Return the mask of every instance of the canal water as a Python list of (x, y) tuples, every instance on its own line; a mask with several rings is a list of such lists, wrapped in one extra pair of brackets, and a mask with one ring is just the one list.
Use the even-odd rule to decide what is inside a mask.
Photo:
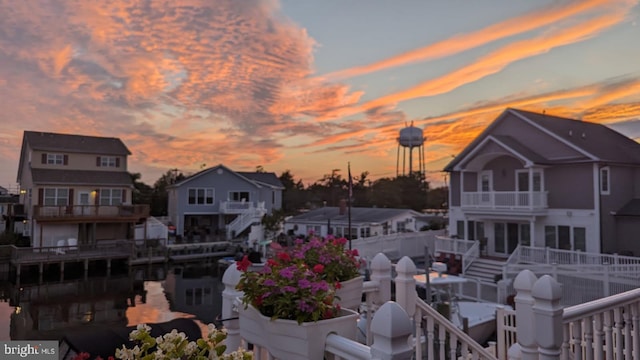
[(108, 276), (70, 276), (63, 280), (46, 278), (42, 281), (38, 277), (23, 279), (18, 283), (8, 274), (4, 274), (0, 287), (0, 340), (61, 340), (64, 335), (71, 332), (87, 332), (107, 326), (132, 326), (142, 323), (152, 324), (164, 322), (178, 318), (193, 318), (205, 331), (207, 323), (215, 323), (221, 314), (221, 295), (223, 288), (218, 267), (202, 264), (193, 265), (142, 267), (116, 271)]

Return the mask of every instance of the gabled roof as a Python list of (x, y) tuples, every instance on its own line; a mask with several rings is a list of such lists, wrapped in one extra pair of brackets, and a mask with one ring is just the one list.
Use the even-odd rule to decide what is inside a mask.
[[(423, 214), (411, 209), (383, 208), (373, 208), (351, 207), (351, 220), (352, 224), (370, 223), (382, 223), (400, 215), (409, 213), (416, 217)], [(341, 215), (341, 207), (323, 207), (314, 209), (300, 215), (295, 216), (285, 221), (288, 223), (312, 223), (325, 224), (329, 221), (336, 223), (348, 223), (348, 211), (345, 209)]]
[(239, 172), (237, 173), (249, 179), (259, 183), (263, 185), (268, 186), (279, 189), (284, 189), (284, 186), (280, 180), (275, 173), (267, 172)]
[(179, 187), (197, 178), (218, 170), (227, 171), (241, 179), (254, 185), (259, 188), (266, 186), (278, 189), (284, 189), (284, 187), (280, 181), (274, 173), (258, 172), (236, 172), (221, 164), (204, 170), (203, 170), (188, 177), (172, 185), (168, 186), (168, 188), (172, 188)]
[(37, 168), (32, 168), (32, 177), (34, 185), (35, 184), (85, 185), (98, 186), (102, 185), (109, 186), (133, 186), (133, 181), (129, 173), (121, 171), (117, 172), (105, 171), (76, 170), (43, 169)]
[(80, 153), (102, 155), (125, 156), (132, 154), (119, 138), (89, 136), (85, 135), (75, 135), (54, 133), (30, 131), (24, 131), (17, 176), (17, 181), (20, 182), (25, 159), (27, 155), (27, 147), (39, 151), (67, 153)]
[[(459, 164), (466, 158), (484, 141), (491, 136), (503, 145), (517, 152), (536, 164), (546, 165), (584, 161), (618, 163), (623, 164), (640, 165), (640, 144), (633, 140), (604, 125), (578, 120), (508, 108), (446, 166), (444, 171), (453, 171), (455, 166)], [(493, 129), (502, 121), (513, 121), (516, 120), (524, 121), (550, 136), (580, 154), (579, 159), (553, 159), (544, 157), (534, 150), (526, 146), (516, 138), (509, 136), (492, 134)]]
[(46, 151), (56, 151), (72, 153), (83, 153), (126, 156), (132, 154), (119, 138), (79, 135), (63, 134), (43, 132), (24, 131), (24, 140), (33, 150)]

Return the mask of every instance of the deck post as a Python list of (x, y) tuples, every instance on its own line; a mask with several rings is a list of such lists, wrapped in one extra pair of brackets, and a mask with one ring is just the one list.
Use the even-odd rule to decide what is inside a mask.
[(89, 261), (88, 259), (84, 259), (84, 279), (86, 280), (88, 279), (89, 265)]
[(412, 334), (413, 328), (411, 319), (398, 303), (389, 301), (382, 305), (374, 315), (371, 326), (371, 330), (374, 340), (370, 348), (372, 359), (389, 360), (397, 360), (412, 359), (414, 348), (408, 344), (407, 338)]
[(42, 284), (43, 282), (44, 262), (40, 262), (39, 265), (39, 284)]
[(516, 319), (517, 342), (521, 353), (520, 359), (525, 360), (538, 360), (538, 352), (535, 333), (534, 320), (533, 308), (534, 300), (531, 294), (532, 289), (537, 279), (534, 273), (529, 270), (522, 270), (516, 277), (514, 281), (513, 286), (516, 291), (515, 301)]
[(17, 282), (16, 286), (18, 287), (20, 286), (21, 274), (21, 264), (18, 264), (16, 270), (16, 282)]
[(106, 274), (108, 278), (111, 274), (111, 258), (107, 258), (106, 261), (106, 265), (107, 267)]
[(416, 310), (417, 293), (416, 290), (416, 282), (414, 276), (417, 272), (416, 266), (410, 258), (405, 256), (397, 263), (396, 268), (397, 276), (395, 277), (396, 291), (396, 301), (407, 313), (411, 317), (415, 314)]
[(61, 261), (60, 264), (60, 282), (63, 282), (64, 280), (64, 263), (65, 265), (64, 261)]
[(544, 275), (536, 281), (531, 292), (534, 299), (533, 311), (534, 317), (534, 326), (539, 353), (539, 360), (552, 360), (559, 359), (561, 352), (561, 346), (564, 338), (563, 329), (563, 306), (559, 303), (562, 296), (562, 289), (560, 284), (549, 275)]
[(225, 341), (227, 348), (226, 353), (233, 352), (241, 346), (240, 328), (238, 316), (239, 316), (238, 312), (234, 309), (234, 302), (243, 295), (243, 292), (236, 290), (236, 286), (240, 280), (241, 275), (241, 271), (237, 269), (236, 263), (231, 263), (226, 269), (222, 278), (222, 282), (224, 285), (224, 289), (222, 293), (222, 307), (221, 314), (224, 326), (227, 331), (227, 338)]

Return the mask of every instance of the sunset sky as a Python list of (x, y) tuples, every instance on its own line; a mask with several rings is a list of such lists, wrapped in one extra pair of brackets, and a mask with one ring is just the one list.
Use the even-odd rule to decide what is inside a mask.
[(410, 124), (424, 129), (427, 176), (436, 185), (442, 184), (444, 165), (508, 106), (603, 123), (637, 140), (640, 136), (640, 1), (636, 0), (595, 0), (567, 1), (495, 0), (473, 1), (454, 0), (350, 1), (252, 0), (126, 1), (0, 0), (0, 186), (14, 190), (23, 130), (120, 137), (133, 153), (129, 160), (129, 171), (142, 173), (142, 181), (151, 185), (163, 174), (174, 167), (187, 174), (221, 163), (237, 171), (252, 171), (258, 166), (278, 174), (287, 169), (308, 184), (339, 168), (345, 177), (349, 161), (353, 175), (369, 170), (371, 179), (396, 176), (398, 131)]

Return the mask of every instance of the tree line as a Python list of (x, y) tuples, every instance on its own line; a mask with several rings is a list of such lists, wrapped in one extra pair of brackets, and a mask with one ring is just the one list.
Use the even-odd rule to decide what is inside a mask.
[[(415, 173), (394, 177), (387, 177), (374, 180), (369, 179), (369, 172), (365, 171), (351, 178), (351, 206), (356, 207), (404, 208), (420, 211), (427, 209), (447, 209), (448, 191), (447, 187), (439, 187), (430, 189), (429, 184), (421, 174)], [(325, 206), (340, 206), (341, 201), (349, 201), (349, 181), (348, 176), (343, 176), (340, 169), (334, 169), (313, 183), (305, 186), (301, 179), (296, 179), (293, 173), (289, 170), (284, 171), (278, 177), (284, 187), (283, 196), (283, 214), (288, 215), (294, 215), (302, 209), (309, 209)], [(132, 173), (131, 177), (134, 184), (133, 204), (149, 204), (152, 216), (167, 216), (167, 187), (188, 177), (175, 169), (166, 172), (151, 186), (142, 182), (140, 173)], [(263, 167), (259, 166), (255, 170), (264, 172)]]

